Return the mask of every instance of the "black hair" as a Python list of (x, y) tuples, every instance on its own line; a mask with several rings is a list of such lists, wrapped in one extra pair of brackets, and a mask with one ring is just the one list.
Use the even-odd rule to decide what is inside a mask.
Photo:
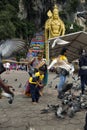
[(39, 69), (41, 71), (46, 72), (47, 70), (47, 65), (46, 64), (42, 65)]
[(64, 47), (61, 51), (60, 54), (63, 55), (64, 55), (64, 54), (68, 49)]
[(79, 52), (79, 56), (80, 55), (86, 54), (86, 50), (82, 48), (80, 48)]

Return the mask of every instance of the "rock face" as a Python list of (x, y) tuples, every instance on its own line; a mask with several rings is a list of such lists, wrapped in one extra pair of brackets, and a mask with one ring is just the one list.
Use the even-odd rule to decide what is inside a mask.
[[(67, 18), (67, 21), (72, 22), (72, 23), (76, 21), (79, 26), (79, 23), (77, 22), (78, 20), (76, 18), (76, 13), (79, 12), (86, 10), (87, 10), (87, 1), (85, 0), (84, 1), (80, 0), (73, 0), (71, 3), (71, 0), (61, 0), (61, 2), (58, 0), (31, 0), (33, 1), (27, 0), (20, 0), (19, 3), (19, 11), (18, 16), (21, 18), (19, 19), (23, 19), (28, 18), (28, 20), (32, 21), (37, 25), (37, 29), (39, 26), (39, 28), (44, 26), (44, 24), (47, 19), (47, 14), (48, 10), (53, 10), (53, 7), (55, 3), (58, 5), (60, 16), (63, 19), (61, 20), (66, 20)], [(84, 24), (86, 22), (81, 22), (81, 24), (84, 28), (85, 27)]]
[(20, 0), (19, 3), (19, 11), (18, 16), (21, 20), (26, 18), (27, 16), (27, 12), (25, 7), (24, 6), (23, 0)]

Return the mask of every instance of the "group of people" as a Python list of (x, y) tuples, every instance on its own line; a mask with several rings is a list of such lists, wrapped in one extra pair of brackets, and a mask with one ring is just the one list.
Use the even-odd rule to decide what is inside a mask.
[[(67, 48), (63, 48), (59, 56), (54, 60), (53, 61), (49, 66), (48, 69), (50, 69), (53, 65), (57, 64), (57, 68), (58, 67), (60, 68), (59, 81), (57, 85), (58, 94), (58, 98), (62, 98), (62, 94), (61, 96), (62, 92), (61, 94), (64, 84), (65, 84), (67, 75), (72, 74), (73, 74), (73, 73), (75, 70), (74, 66), (68, 62), (67, 55), (67, 50), (68, 50)], [(85, 50), (81, 48), (79, 52), (78, 51), (79, 55), (78, 64), (79, 68), (78, 66), (79, 70), (78, 68), (78, 74), (77, 74), (80, 79), (81, 83), (81, 93), (84, 94), (85, 92), (85, 88), (87, 84), (87, 54), (86, 50)]]
[(39, 97), (42, 96), (43, 92), (43, 89), (45, 85), (46, 87), (48, 74), (47, 70), (47, 66), (45, 58), (44, 60), (41, 53), (39, 53), (37, 57), (32, 57), (34, 56), (30, 55), (28, 61), (29, 61), (28, 66), (29, 70), (28, 74), (29, 72), (29, 80), (27, 82), (27, 86), (25, 86), (25, 94), (27, 94), (31, 95), (32, 103), (35, 104), (39, 101)]
[[(39, 101), (39, 97), (42, 95), (42, 91), (44, 87), (45, 86), (46, 86), (48, 78), (48, 71), (51, 67), (55, 65), (59, 68), (60, 68), (59, 79), (59, 81), (57, 85), (58, 94), (58, 98), (61, 98), (61, 92), (66, 81), (66, 79), (67, 75), (72, 74), (74, 71), (74, 67), (72, 67), (72, 65), (68, 62), (67, 55), (67, 48), (63, 48), (59, 56), (54, 60), (53, 60), (49, 66), (47, 66), (46, 61), (43, 59), (41, 54), (38, 54), (38, 57), (36, 58), (30, 56), (28, 67), (29, 67), (29, 80), (28, 78), (29, 91), (31, 95), (32, 103), (34, 103), (34, 104), (38, 102)], [(82, 49), (81, 49), (80, 53), (78, 54), (80, 54), (79, 61), (79, 67), (78, 76), (80, 77), (81, 81), (81, 91), (83, 95), (85, 91), (85, 85), (87, 85), (87, 55), (86, 50)], [(3, 90), (7, 93), (12, 95), (12, 96), (14, 95), (12, 91), (10, 89), (11, 86), (7, 85), (6, 86), (0, 78), (0, 87), (4, 89)]]

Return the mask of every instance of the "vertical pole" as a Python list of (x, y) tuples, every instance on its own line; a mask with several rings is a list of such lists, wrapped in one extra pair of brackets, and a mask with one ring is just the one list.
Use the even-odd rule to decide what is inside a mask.
[(49, 66), (49, 42), (47, 40), (45, 43), (45, 47), (46, 57), (47, 63)]

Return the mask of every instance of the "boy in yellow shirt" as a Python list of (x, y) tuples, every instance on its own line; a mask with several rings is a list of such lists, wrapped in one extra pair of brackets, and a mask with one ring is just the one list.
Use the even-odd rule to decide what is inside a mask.
[[(43, 68), (39, 68), (39, 71), (34, 74), (34, 76), (30, 77), (29, 80), (30, 91), (31, 95), (32, 101), (34, 104), (37, 103), (38, 103), (40, 95), (39, 92), (40, 90), (41, 89), (39, 88), (43, 86), (42, 81), (44, 77), (44, 72)], [(39, 86), (39, 87), (38, 88), (38, 86)]]

